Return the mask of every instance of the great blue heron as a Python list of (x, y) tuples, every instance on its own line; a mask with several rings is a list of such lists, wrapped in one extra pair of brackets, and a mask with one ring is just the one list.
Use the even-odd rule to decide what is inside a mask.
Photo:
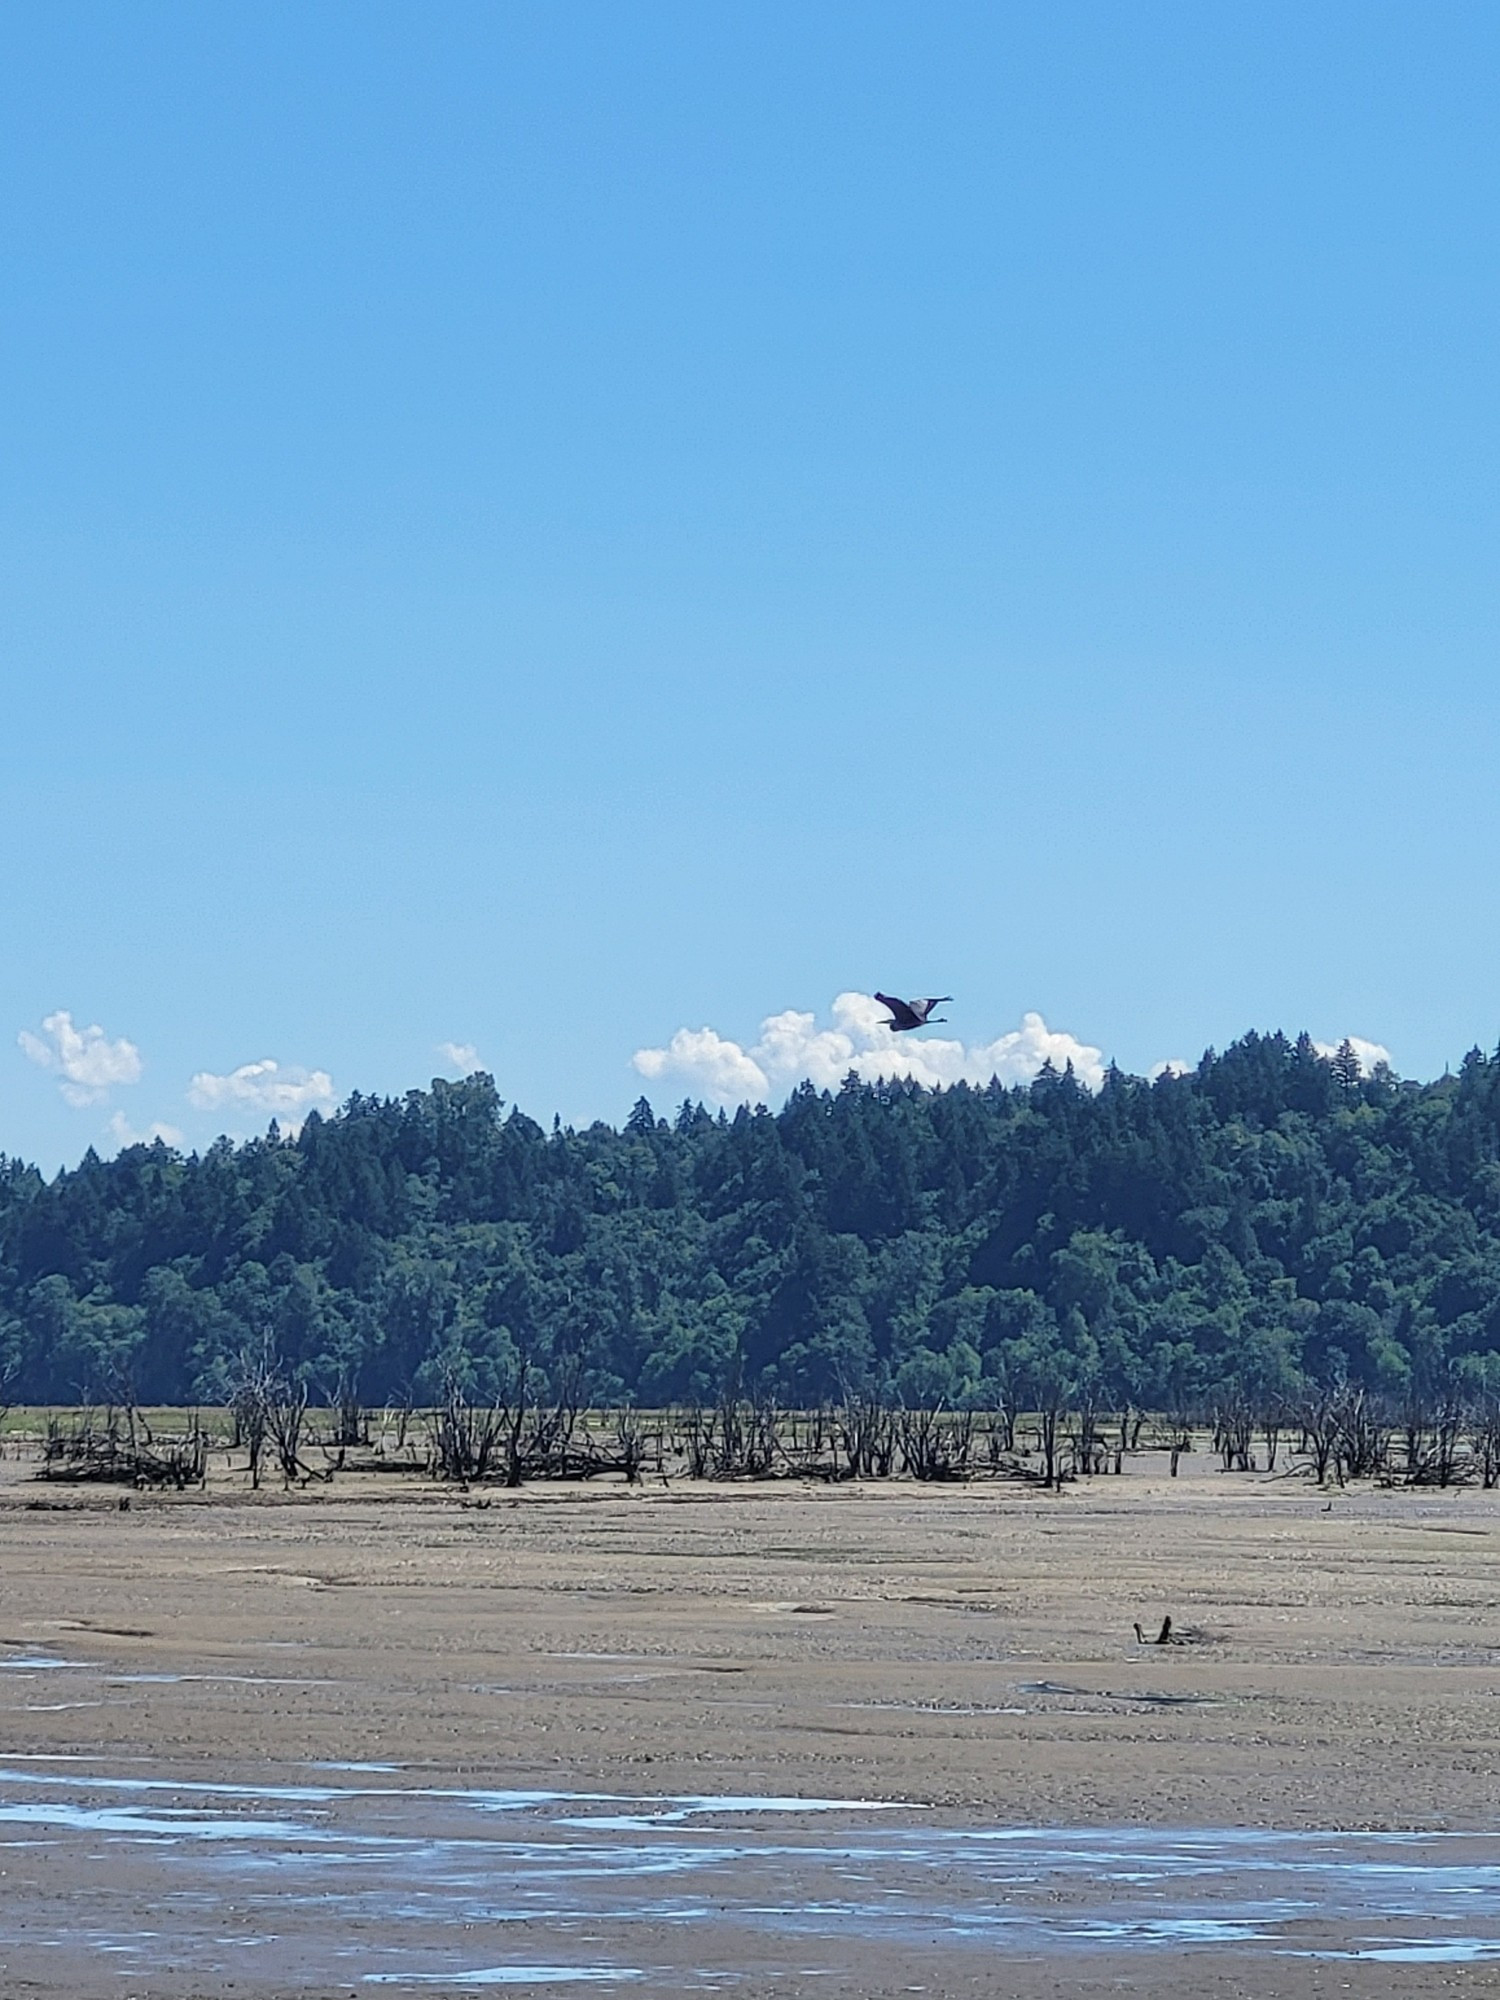
[[(890, 1011), (892, 1018), (886, 1025), (894, 1032), (904, 1032), (934, 1024), (932, 1011), (937, 1005), (952, 1001), (952, 995), (904, 1000), (878, 992), (873, 997)], [(940, 1021), (947, 1017), (935, 1017)]]

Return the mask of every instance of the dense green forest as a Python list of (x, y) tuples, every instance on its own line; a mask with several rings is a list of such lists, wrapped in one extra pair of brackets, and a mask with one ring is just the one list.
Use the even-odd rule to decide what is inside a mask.
[(1308, 1038), (1251, 1034), (1190, 1072), (1147, 1081), (1112, 1071), (1098, 1093), (1049, 1070), (1028, 1087), (802, 1086), (780, 1110), (713, 1114), (688, 1103), (669, 1121), (641, 1101), (623, 1128), (546, 1129), (502, 1103), (485, 1075), (388, 1100), (356, 1095), (333, 1117), (186, 1158), (157, 1142), (44, 1179), (26, 1164), (0, 1159), (0, 1373), (14, 1399), (56, 1401), (130, 1393), (147, 1403), (218, 1397), (245, 1350), (270, 1348), (318, 1389), (355, 1379), (364, 1398), (429, 1397), (454, 1369), (477, 1396), (503, 1393), (524, 1353), (536, 1383), (579, 1368), (595, 1401), (709, 1401), (730, 1378), (804, 1404), (846, 1389), (917, 1402), (990, 1402), (1017, 1383), (1059, 1368), (1116, 1404), (1182, 1409), (1234, 1382), (1258, 1394), (1341, 1377), (1396, 1392), (1487, 1371), (1500, 1349), (1500, 1058), (1471, 1053), (1457, 1074), (1423, 1085), (1319, 1055)]

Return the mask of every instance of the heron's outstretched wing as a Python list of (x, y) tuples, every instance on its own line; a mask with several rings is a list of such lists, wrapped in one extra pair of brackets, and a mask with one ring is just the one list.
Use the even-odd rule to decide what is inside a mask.
[(953, 995), (932, 997), (911, 1002), (913, 1011), (917, 1013), (924, 1024), (936, 1006), (951, 1001)]
[(895, 1032), (910, 1030), (922, 1025), (922, 1017), (904, 1000), (877, 992), (873, 997), (890, 1011), (893, 1018), (887, 1025)]

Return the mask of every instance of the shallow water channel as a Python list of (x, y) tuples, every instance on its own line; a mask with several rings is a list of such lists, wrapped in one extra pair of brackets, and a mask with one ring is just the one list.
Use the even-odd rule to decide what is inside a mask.
[(1500, 1958), (1500, 1843), (1474, 1835), (1022, 1827), (962, 1823), (919, 1806), (750, 1797), (642, 1797), (424, 1785), (419, 1773), (377, 1766), (304, 1768), (292, 1782), (219, 1782), (129, 1768), (106, 1772), (70, 1759), (13, 1760), (0, 1768), (0, 1967), (13, 1975), (68, 1950), (118, 1967), (122, 1995), (145, 1969), (290, 1987), (472, 1988), (650, 1983), (657, 1991), (731, 1988), (747, 1972), (797, 1968), (831, 1945), (898, 1946), (911, 1953), (1027, 1956), (1191, 1948), (1431, 1961)]

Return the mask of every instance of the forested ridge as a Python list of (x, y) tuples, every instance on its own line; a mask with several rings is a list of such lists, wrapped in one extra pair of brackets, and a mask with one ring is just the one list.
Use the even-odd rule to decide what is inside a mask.
[(501, 1101), (486, 1075), (385, 1100), (363, 1095), (301, 1129), (185, 1157), (156, 1142), (56, 1175), (0, 1159), (0, 1372), (11, 1396), (39, 1403), (129, 1393), (147, 1403), (217, 1397), (246, 1349), (271, 1350), (321, 1390), (354, 1380), (364, 1398), (428, 1397), (456, 1374), (475, 1395), (503, 1394), (524, 1354), (536, 1382), (573, 1368), (597, 1402), (711, 1401), (730, 1379), (801, 1404), (853, 1388), (915, 1403), (988, 1401), (1037, 1370), (1062, 1369), (1118, 1404), (1178, 1409), (1234, 1383), (1263, 1394), (1341, 1378), (1394, 1392), (1500, 1368), (1500, 1060), (1472, 1052), (1457, 1074), (1421, 1085), (1319, 1054), (1307, 1037), (1251, 1034), (1187, 1073), (1147, 1081), (1111, 1070), (1098, 1093), (1047, 1069), (1028, 1087), (802, 1086), (781, 1109), (714, 1114), (688, 1103), (669, 1121), (641, 1101), (623, 1128), (546, 1129)]

